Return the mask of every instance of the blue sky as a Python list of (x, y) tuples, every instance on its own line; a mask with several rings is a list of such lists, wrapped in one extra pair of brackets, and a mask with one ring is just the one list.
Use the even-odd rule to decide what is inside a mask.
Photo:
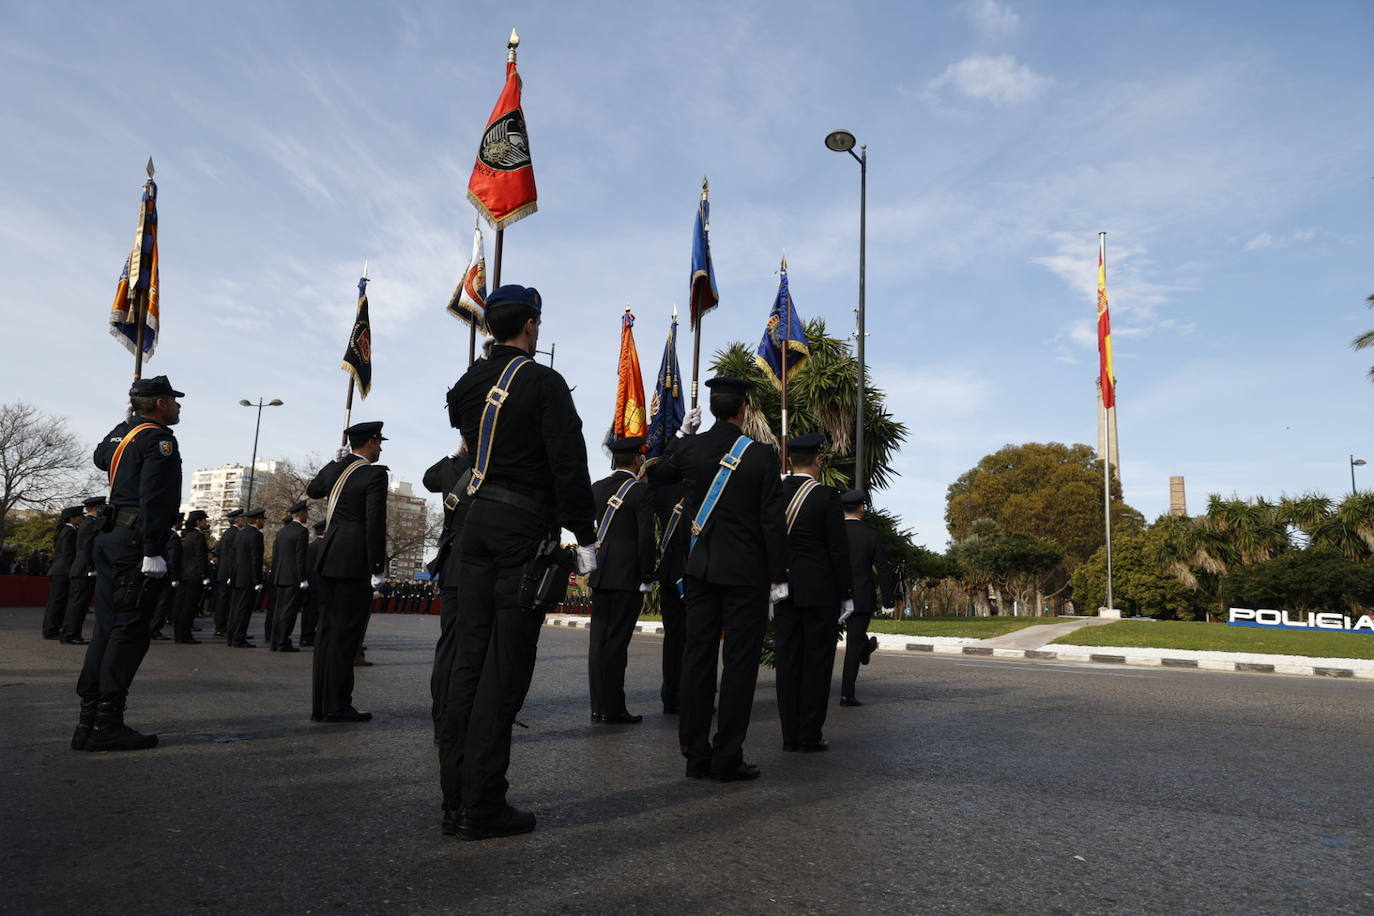
[(442, 396), (466, 365), (466, 331), (442, 310), (468, 256), (474, 215), (464, 195), (477, 140), (502, 82), (505, 36), (516, 25), (541, 211), (508, 230), (504, 279), (540, 287), (546, 303), (542, 342), (554, 342), (593, 446), (610, 421), (620, 311), (633, 306), (643, 368), (655, 371), (672, 304), (685, 304), (692, 215), (702, 174), (712, 179), (714, 257), (723, 303), (706, 321), (703, 352), (761, 335), (784, 248), (799, 313), (850, 329), (857, 288), (857, 163), (822, 146), (826, 132), (844, 126), (870, 146), (868, 349), (874, 379), (910, 430), (895, 485), (879, 497), (934, 547), (943, 546), (945, 488), (981, 456), (1009, 442), (1096, 442), (1094, 301), (1097, 231), (1107, 231), (1125, 497), (1150, 518), (1167, 509), (1169, 474), (1185, 475), (1192, 509), (1210, 492), (1247, 496), (1348, 489), (1348, 453), (1374, 458), (1366, 372), (1374, 353), (1352, 354), (1347, 342), (1370, 324), (1374, 128), (1369, 117), (1371, 6), (1366, 2), (1085, 3), (948, 0), (904, 3), (579, 3), (9, 4), (0, 11), (0, 109), (10, 140), (0, 148), (0, 259), (13, 338), (0, 367), (5, 400), (24, 398), (68, 420), (91, 443), (119, 419), (132, 358), (108, 336), (103, 321), (132, 235), (144, 159), (154, 156), (159, 177), (164, 334), (148, 374), (166, 373), (188, 395), (179, 432), (187, 469), (249, 459), (254, 419), (239, 398), (280, 397), (287, 405), (264, 413), (261, 452), (269, 457), (328, 452), (337, 438), (347, 377), (338, 370), (361, 262), (370, 261), (376, 387), (353, 416), (387, 421), (386, 462), (406, 481), (452, 447)]

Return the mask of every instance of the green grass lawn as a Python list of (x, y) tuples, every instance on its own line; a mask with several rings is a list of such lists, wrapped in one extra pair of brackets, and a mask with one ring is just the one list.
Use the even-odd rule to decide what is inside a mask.
[(1003, 635), (1031, 626), (1059, 623), (1064, 621), (1053, 617), (930, 617), (901, 620), (874, 619), (870, 624), (868, 632), (907, 635), (970, 638), (985, 639)]
[(1262, 653), (1311, 657), (1374, 659), (1374, 634), (1363, 633), (1355, 634), (1277, 630), (1229, 626), (1221, 623), (1166, 621), (1122, 621), (1117, 623), (1083, 628), (1058, 639), (1054, 643), (1088, 646), (1138, 647)]

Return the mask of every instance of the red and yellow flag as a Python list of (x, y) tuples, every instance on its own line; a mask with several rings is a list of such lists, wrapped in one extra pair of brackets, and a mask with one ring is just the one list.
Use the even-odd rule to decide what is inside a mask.
[(1097, 333), (1100, 365), (1099, 388), (1104, 409), (1113, 409), (1115, 402), (1115, 380), (1111, 340), (1110, 318), (1106, 285), (1105, 256), (1105, 234), (1100, 234), (1100, 239), (1097, 290)]
[(644, 437), (647, 432), (645, 391), (632, 329), (635, 320), (633, 315), (627, 307), (622, 320), (622, 331), (618, 369), (616, 402), (610, 438)]
[(479, 211), (495, 228), (500, 229), (537, 211), (537, 194), (526, 126), (521, 105), (521, 80), (517, 72), (512, 45), (505, 85), (494, 107), (480, 145), (469, 183), (468, 198)]

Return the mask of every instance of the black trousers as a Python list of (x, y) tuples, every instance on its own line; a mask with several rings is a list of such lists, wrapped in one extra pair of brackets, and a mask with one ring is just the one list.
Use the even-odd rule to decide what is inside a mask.
[(61, 635), (70, 593), (70, 578), (64, 573), (60, 575), (49, 576), (49, 592), (42, 623), (42, 635), (47, 638), (55, 638)]
[(214, 628), (216, 632), (227, 632), (229, 618), (234, 599), (235, 590), (231, 582), (221, 580), (217, 582), (214, 594)]
[(523, 566), (533, 557), (540, 541), (552, 533), (549, 522), (533, 513), (479, 497), (472, 502), (456, 547), (460, 553), (454, 657), (440, 731), (440, 780), (446, 809), (465, 809), (470, 817), (480, 820), (497, 816), (506, 805), (512, 724), (525, 699), (532, 678), (543, 615), (519, 608), (519, 589)]
[(95, 622), (77, 687), (77, 693), (84, 699), (119, 702), (125, 698), (150, 644), (150, 627), (155, 601), (147, 600), (132, 608), (126, 608), (125, 602), (130, 588), (158, 589), (164, 584), (156, 580), (145, 580), (139, 573), (143, 558), (138, 536), (126, 527), (115, 527), (110, 531), (97, 534), (93, 544), (93, 558), (96, 571)]
[(193, 638), (191, 627), (200, 607), (203, 590), (202, 582), (198, 579), (182, 580), (176, 590), (173, 619), (174, 638), (179, 641), (185, 641)]
[[(686, 577), (686, 640), (681, 686), (680, 744), (683, 755), (690, 761), (708, 761), (714, 772), (727, 772), (743, 763), (743, 744), (749, 723), (767, 617), (768, 586), (751, 587), (714, 585), (692, 577)], [(713, 742), (710, 735), (713, 699), (718, 709), (717, 729)], [(716, 698), (717, 652), (721, 653), (723, 664)]]
[(624, 686), (628, 647), (643, 603), (643, 595), (637, 591), (602, 589), (593, 589), (590, 642), (588, 660), (591, 712), (598, 715), (615, 715), (627, 713)]
[(320, 597), (320, 589), (318, 585), (314, 585), (304, 591), (302, 599), (301, 629), (300, 640), (302, 644), (314, 644), (318, 625)]
[(431, 713), (436, 739), (440, 736), (443, 711), (446, 700), (456, 648), (457, 591), (456, 587), (445, 586), (440, 589), (441, 614), (439, 639), (436, 644), (434, 663), (430, 682), (432, 703)]
[(62, 635), (68, 637), (81, 637), (85, 621), (91, 607), (91, 600), (96, 588), (97, 578), (90, 576), (80, 576), (69, 579), (69, 592), (62, 629)]
[(312, 663), (312, 717), (318, 717), (346, 712), (353, 708), (352, 697), (354, 682), (353, 662), (370, 614), (372, 591), (369, 578), (335, 578), (321, 576), (319, 618)]
[(252, 587), (242, 587), (234, 586), (232, 592), (232, 601), (226, 634), (228, 643), (244, 641), (248, 638), (247, 630), (259, 598), (259, 591)]
[(846, 621), (846, 644), (842, 678), (841, 697), (855, 699), (855, 688), (859, 666), (868, 652), (867, 639), (867, 629), (871, 619), (871, 614), (860, 614), (855, 612)]
[(180, 589), (180, 584), (173, 588), (169, 579), (159, 596), (151, 629), (154, 632), (160, 632), (172, 616), (175, 605), (176, 596)]
[(662, 684), (660, 693), (665, 711), (677, 711), (680, 707), (680, 686), (685, 640), (685, 605), (677, 587), (677, 577), (659, 579), (660, 606), (664, 630), (662, 652)]
[(297, 583), (276, 586), (274, 608), (270, 619), (269, 636), (271, 646), (279, 649), (285, 647), (291, 646), (291, 636), (297, 621), (299, 607), (304, 592)]
[(777, 700), (784, 743), (815, 743), (821, 740), (830, 690), (838, 631), (837, 621), (839, 609), (835, 607), (799, 607), (786, 600), (774, 607)]

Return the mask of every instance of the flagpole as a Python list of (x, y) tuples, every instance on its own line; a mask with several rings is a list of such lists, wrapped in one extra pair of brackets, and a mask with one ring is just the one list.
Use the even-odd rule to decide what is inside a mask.
[[(135, 290), (136, 318), (135, 353), (135, 365), (133, 379), (136, 381), (141, 379), (147, 312), (147, 293)], [(146, 167), (147, 181), (145, 185), (145, 193), (154, 178), (154, 164), (150, 155)], [(142, 228), (139, 234), (140, 244), (147, 227), (147, 206), (145, 202), (140, 216)], [(140, 275), (144, 269), (151, 269), (151, 265), (143, 265), (140, 251)], [(150, 275), (150, 289), (152, 280)]]
[[(791, 305), (789, 288), (787, 300), (783, 305), (786, 311), (785, 324), (785, 335), (780, 349), (781, 371), (781, 429), (780, 456), (781, 472), (786, 475), (788, 468), (788, 418), (787, 395), (788, 371), (788, 348), (791, 338)], [(785, 251), (780, 262), (780, 270), (785, 278), (787, 268)]]
[[(1099, 403), (1103, 408), (1105, 416), (1104, 431), (1104, 447), (1102, 456), (1104, 467), (1104, 515), (1106, 570), (1106, 605), (1109, 612), (1114, 610), (1113, 586), (1112, 551), (1110, 480), (1111, 476), (1111, 439), (1109, 431), (1110, 416), (1105, 406), (1104, 393), (1099, 379)], [(1099, 250), (1101, 262), (1105, 273), (1105, 232), (1099, 232)]]

